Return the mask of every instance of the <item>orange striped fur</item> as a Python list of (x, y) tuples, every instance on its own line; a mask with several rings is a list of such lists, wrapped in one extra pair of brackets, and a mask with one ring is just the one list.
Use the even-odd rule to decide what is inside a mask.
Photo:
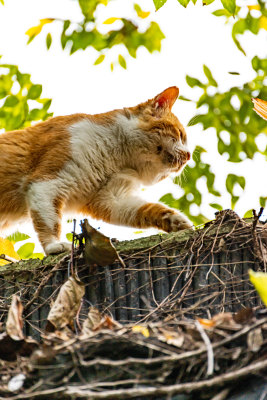
[(260, 116), (264, 119), (267, 120), (267, 101), (257, 98), (253, 98), (255, 99), (252, 99), (254, 106), (253, 110)]
[(69, 249), (70, 245), (60, 241), (61, 217), (64, 212), (79, 212), (110, 223), (143, 228), (154, 227), (170, 232), (188, 228), (192, 225), (186, 218), (176, 211), (156, 203), (147, 203), (136, 195), (141, 184), (148, 185), (155, 183), (167, 177), (173, 172), (180, 172), (190, 157), (186, 142), (186, 134), (184, 128), (171, 110), (179, 92), (176, 87), (171, 87), (144, 103), (137, 106), (96, 115), (78, 114), (53, 118), (22, 130), (9, 132), (0, 135), (0, 229), (17, 220), (31, 217), (41, 243), (47, 254), (60, 252)]

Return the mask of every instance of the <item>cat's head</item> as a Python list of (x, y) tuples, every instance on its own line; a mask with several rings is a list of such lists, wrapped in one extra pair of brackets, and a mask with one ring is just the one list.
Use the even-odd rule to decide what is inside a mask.
[(180, 171), (185, 165), (190, 158), (190, 153), (187, 146), (187, 136), (184, 128), (176, 116), (172, 113), (171, 109), (179, 94), (179, 89), (174, 86), (165, 90), (153, 98), (144, 103), (142, 103), (135, 107), (130, 108), (131, 113), (138, 118), (140, 128), (147, 136), (151, 143), (151, 157), (156, 161), (157, 159), (167, 169), (174, 172)]

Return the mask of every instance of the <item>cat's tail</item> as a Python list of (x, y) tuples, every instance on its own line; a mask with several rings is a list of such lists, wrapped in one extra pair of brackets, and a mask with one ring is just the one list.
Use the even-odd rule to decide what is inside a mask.
[(261, 99), (257, 98), (253, 98), (252, 101), (254, 105), (254, 106), (253, 110), (264, 119), (267, 120), (267, 101), (265, 101)]

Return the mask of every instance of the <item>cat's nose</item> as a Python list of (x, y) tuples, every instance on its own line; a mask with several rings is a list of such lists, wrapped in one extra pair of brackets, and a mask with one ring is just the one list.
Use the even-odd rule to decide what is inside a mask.
[(191, 155), (189, 151), (187, 151), (186, 153), (185, 151), (186, 160), (189, 161), (191, 157)]

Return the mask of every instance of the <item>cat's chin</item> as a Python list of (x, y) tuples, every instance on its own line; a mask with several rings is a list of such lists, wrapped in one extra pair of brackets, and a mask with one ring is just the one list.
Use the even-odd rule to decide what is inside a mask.
[(174, 166), (171, 170), (172, 172), (177, 174), (178, 173), (182, 172), (182, 171), (184, 168), (186, 164), (180, 165), (180, 164), (176, 166)]

